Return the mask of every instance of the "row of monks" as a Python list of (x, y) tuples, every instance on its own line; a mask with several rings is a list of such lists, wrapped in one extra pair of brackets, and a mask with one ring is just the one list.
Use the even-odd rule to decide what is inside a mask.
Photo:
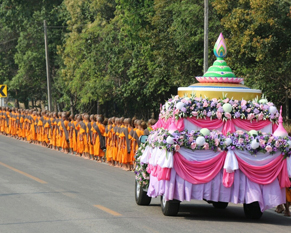
[(140, 120), (121, 117), (121, 118), (114, 117), (104, 120), (102, 115), (90, 115), (86, 113), (83, 114), (71, 115), (65, 112), (53, 112), (17, 109), (16, 108), (10, 109), (6, 107), (0, 107), (0, 126), (1, 134), (31, 143), (38, 144), (56, 150), (60, 150), (65, 153), (69, 153), (77, 155), (87, 159), (96, 160), (100, 162), (105, 161), (111, 165), (121, 167), (126, 170), (133, 170), (134, 157), (140, 143), (139, 138), (143, 135), (148, 135), (152, 129), (151, 126), (155, 123), (155, 119), (150, 119), (147, 127), (146, 123)]

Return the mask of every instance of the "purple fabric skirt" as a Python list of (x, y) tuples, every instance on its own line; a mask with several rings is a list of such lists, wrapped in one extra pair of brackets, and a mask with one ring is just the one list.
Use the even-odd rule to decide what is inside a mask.
[(200, 200), (205, 199), (211, 201), (231, 202), (236, 204), (241, 203), (247, 203), (247, 204), (258, 201), (260, 205), (261, 211), (264, 211), (286, 202), (286, 193), (285, 188), (280, 188), (278, 179), (276, 179), (270, 184), (266, 185), (262, 185), (255, 183), (250, 180), (239, 170), (235, 171), (233, 187), (227, 188), (222, 184), (223, 173), (222, 169), (213, 180), (204, 184), (193, 184), (186, 181), (179, 176), (172, 167), (170, 180), (164, 180), (158, 181), (156, 177), (150, 175), (150, 182), (147, 194), (151, 197), (156, 197), (164, 194), (166, 200), (172, 200), (174, 199), (182, 201), (190, 201), (191, 199)]

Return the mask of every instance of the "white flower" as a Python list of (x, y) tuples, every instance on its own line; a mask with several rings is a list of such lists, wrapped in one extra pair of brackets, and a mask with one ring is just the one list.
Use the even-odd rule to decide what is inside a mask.
[(258, 141), (254, 139), (253, 141), (252, 139), (251, 145), (250, 145), (252, 149), (256, 149), (260, 146), (259, 142), (256, 142)]
[(205, 138), (203, 136), (199, 136), (198, 138), (197, 136), (196, 143), (198, 146), (203, 146), (205, 142)]
[(226, 138), (224, 143), (227, 147), (228, 146), (232, 143), (232, 140), (229, 138)]
[(174, 138), (170, 136), (168, 136), (166, 140), (167, 143), (170, 144), (174, 144)]

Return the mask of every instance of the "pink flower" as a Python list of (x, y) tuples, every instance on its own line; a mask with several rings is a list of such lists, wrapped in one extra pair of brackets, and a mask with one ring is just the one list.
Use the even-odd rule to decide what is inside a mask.
[(244, 140), (243, 138), (239, 138), (238, 143), (241, 144), (245, 141)]
[(212, 101), (216, 103), (217, 102), (217, 98), (213, 98)]
[(194, 111), (192, 112), (191, 112), (193, 116), (197, 116), (198, 114), (198, 113)]
[(261, 147), (264, 146), (265, 146), (266, 141), (262, 139), (260, 139), (259, 142)]
[(191, 143), (191, 149), (193, 149), (193, 151), (196, 147), (196, 142), (192, 142), (194, 143)]
[(174, 98), (175, 100), (179, 100), (180, 97), (178, 96), (180, 95), (176, 95)]
[(228, 103), (229, 102), (229, 98), (227, 98), (223, 100), (224, 103)]
[(268, 102), (267, 105), (269, 106), (273, 106), (274, 104), (272, 102)]
[(250, 120), (254, 119), (255, 117), (255, 116), (252, 112), (250, 115), (249, 113), (247, 119)]
[(268, 144), (265, 148), (268, 153), (272, 152), (272, 147), (269, 145)]
[(217, 118), (220, 119), (222, 118), (222, 113), (221, 113), (217, 111), (216, 114)]
[(215, 146), (218, 146), (220, 142), (221, 141), (217, 138), (215, 138)]
[(206, 150), (210, 149), (209, 148), (209, 144), (208, 143), (204, 143), (203, 149), (204, 148)]
[(217, 106), (217, 108), (221, 107), (221, 103), (218, 103)]
[(178, 114), (179, 113), (179, 109), (175, 109), (174, 114)]
[(204, 110), (203, 113), (204, 116), (208, 115), (207, 114), (206, 110)]
[(179, 145), (175, 145), (175, 151), (179, 151), (180, 150), (180, 146)]
[(245, 106), (247, 102), (248, 101), (242, 100), (241, 102), (241, 106)]
[(195, 97), (194, 99), (197, 101), (201, 101), (202, 98), (200, 97)]
[(280, 147), (280, 143), (281, 142), (277, 141), (276, 140), (275, 145), (278, 149)]
[(261, 112), (258, 116), (258, 120), (262, 120), (264, 116), (265, 115)]
[(193, 110), (195, 108), (192, 106), (191, 105), (190, 110)]
[(236, 103), (232, 105), (234, 109), (235, 108), (238, 106), (238, 105)]
[(189, 102), (185, 99), (182, 99), (181, 102), (183, 103), (187, 103)]
[(190, 136), (188, 140), (190, 143), (193, 142), (194, 139), (191, 135), (191, 138)]
[(208, 107), (208, 105), (207, 101), (204, 101), (203, 106), (204, 107)]
[(273, 141), (274, 137), (270, 137), (268, 141), (268, 143), (271, 143)]
[(244, 133), (245, 132), (241, 130), (237, 130), (236, 133), (239, 135), (243, 135)]
[(249, 113), (251, 110), (251, 108), (247, 108), (246, 111), (247, 112)]
[(238, 100), (234, 100), (234, 103), (238, 103)]
[(226, 119), (231, 119), (231, 114), (228, 112), (224, 113), (224, 115), (228, 118)]

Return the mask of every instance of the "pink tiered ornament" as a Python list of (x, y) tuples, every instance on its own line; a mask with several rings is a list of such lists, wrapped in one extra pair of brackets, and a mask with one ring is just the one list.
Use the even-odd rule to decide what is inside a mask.
[(173, 116), (171, 124), (169, 126), (168, 130), (171, 134), (175, 132), (177, 129), (178, 131), (178, 129), (175, 123), (175, 112), (174, 114), (175, 110), (175, 107), (173, 111)]
[(280, 108), (280, 112), (279, 121), (278, 121), (279, 123), (278, 128), (276, 130), (273, 134), (275, 136), (284, 137), (288, 136), (288, 132), (284, 129), (283, 125), (282, 110), (282, 105)]

